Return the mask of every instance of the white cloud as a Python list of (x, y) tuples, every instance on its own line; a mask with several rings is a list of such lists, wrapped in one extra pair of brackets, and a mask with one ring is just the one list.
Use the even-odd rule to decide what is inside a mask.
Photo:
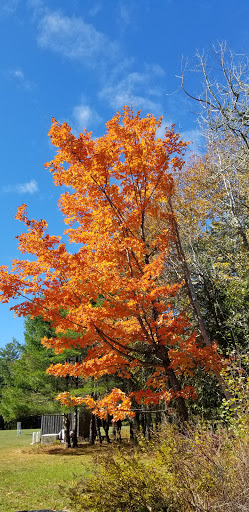
[(128, 31), (129, 33), (133, 30), (137, 31), (137, 22), (138, 16), (137, 3), (139, 2), (134, 2), (134, 0), (116, 0), (115, 10), (114, 8), (115, 21), (117, 24), (119, 31), (120, 36), (124, 35), (126, 38)]
[(24, 73), (20, 70), (16, 69), (18, 70), (13, 71), (12, 73), (13, 77), (15, 77), (21, 80), (24, 80)]
[(0, 15), (4, 15), (7, 16), (13, 14), (17, 9), (20, 0), (1, 0), (0, 3)]
[(133, 7), (131, 4), (126, 3), (122, 0), (122, 2), (119, 2), (118, 7), (117, 5), (118, 11), (119, 22), (123, 25), (125, 25), (129, 26), (133, 23), (134, 23), (133, 9), (134, 5)]
[(43, 0), (27, 0), (27, 4), (29, 8), (36, 10), (40, 10), (38, 11), (41, 12), (40, 9), (43, 9), (43, 13), (45, 8)]
[(24, 72), (19, 68), (17, 68), (10, 71), (9, 72), (9, 76), (12, 80), (16, 81), (17, 84), (23, 88), (28, 90), (32, 88), (34, 84), (29, 80), (25, 77)]
[(141, 109), (147, 111), (147, 113), (154, 113), (160, 111), (160, 104), (152, 100), (145, 96), (138, 95), (131, 92), (124, 87), (119, 86), (118, 87), (112, 86), (107, 87), (102, 90), (100, 94), (100, 98), (105, 98), (113, 109), (121, 109), (125, 105), (132, 106), (136, 111)]
[(31, 180), (31, 181), (24, 183), (19, 183), (21, 184), (3, 186), (1, 190), (3, 194), (4, 193), (9, 193), (28, 194), (33, 194), (37, 192), (38, 190), (38, 185), (36, 181), (35, 180)]
[(133, 72), (127, 73), (125, 77), (119, 81), (115, 80), (110, 80), (109, 84), (105, 85), (99, 93), (99, 97), (106, 100), (112, 108), (119, 109), (126, 105), (132, 105), (136, 109), (141, 109), (147, 113), (149, 112), (157, 115), (161, 115), (163, 110), (160, 99), (162, 96), (162, 90), (158, 87), (153, 85), (153, 81), (155, 76), (155, 70), (153, 74), (154, 66), (150, 67), (147, 66), (147, 68), (143, 73), (139, 72)]
[(16, 185), (18, 193), (22, 194), (25, 193), (33, 194), (38, 191), (38, 185), (36, 181), (34, 180), (29, 181), (31, 182)]
[(102, 119), (95, 110), (88, 105), (84, 104), (80, 104), (80, 105), (74, 107), (73, 112), (73, 118), (77, 125), (77, 128), (82, 131), (84, 128), (91, 129), (102, 121)]
[[(40, 17), (37, 32), (37, 40), (39, 45), (44, 48), (60, 54), (70, 59), (79, 60), (98, 70), (97, 79), (100, 85), (98, 97), (102, 100), (106, 101), (113, 110), (121, 109), (126, 104), (131, 105), (136, 109), (140, 109), (146, 112), (151, 112), (159, 116), (163, 113), (162, 102), (164, 91), (161, 85), (165, 79), (165, 70), (156, 63), (146, 63), (141, 70), (132, 71), (135, 60), (124, 55), (121, 56), (122, 51), (118, 44), (102, 32), (97, 30), (94, 25), (86, 22), (80, 17), (64, 15), (62, 11), (52, 11), (46, 10)], [(74, 107), (73, 116), (79, 128), (83, 125), (98, 124), (101, 120), (95, 111), (83, 102), (81, 105)], [(119, 0), (116, 8), (119, 18), (128, 23), (133, 9), (133, 2)], [(92, 4), (91, 15), (97, 15), (102, 7), (102, 3), (97, 0)], [(29, 2), (39, 3), (43, 0), (29, 0)]]
[(151, 75), (152, 75), (155, 77), (164, 77), (166, 74), (164, 69), (158, 64), (145, 64), (145, 71)]
[(32, 14), (32, 20), (35, 22), (39, 22), (49, 11), (49, 10), (46, 5), (45, 5), (43, 0), (26, 0), (27, 4), (27, 6), (30, 10)]
[(91, 7), (89, 11), (89, 15), (93, 17), (97, 15), (103, 9), (103, 5), (100, 5), (100, 3), (97, 3)]
[(83, 19), (78, 17), (71, 17), (65, 16), (57, 12), (50, 12), (43, 17), (39, 24), (38, 37), (38, 42), (41, 47), (57, 52), (71, 59), (78, 59), (83, 61), (94, 67), (106, 56), (110, 60), (116, 56), (118, 51), (118, 47), (116, 43), (111, 41), (105, 34), (96, 30), (92, 24), (85, 23)]

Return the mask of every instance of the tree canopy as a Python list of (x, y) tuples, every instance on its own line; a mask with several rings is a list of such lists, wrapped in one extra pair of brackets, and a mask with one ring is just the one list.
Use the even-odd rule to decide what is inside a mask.
[[(46, 233), (47, 225), (45, 220), (28, 220), (25, 204), (20, 207), (16, 217), (26, 225), (27, 231), (18, 237), (20, 253), (31, 253), (32, 259), (14, 261), (11, 271), (1, 266), (1, 300), (6, 302), (11, 298), (21, 299), (13, 308), (17, 315), (42, 315), (44, 319), (51, 322), (58, 336), (43, 338), (43, 344), (58, 352), (70, 347), (86, 347), (86, 357), (82, 362), (52, 365), (48, 371), (55, 376), (79, 375), (84, 378), (116, 373), (128, 379), (137, 367), (148, 369), (150, 375), (141, 392), (124, 397), (115, 391), (109, 396), (108, 411), (116, 409), (118, 402), (120, 417), (130, 410), (132, 400), (156, 403), (176, 398), (181, 416), (187, 418), (187, 413), (184, 398), (194, 396), (194, 389), (186, 384), (182, 389), (179, 377), (193, 373), (197, 366), (209, 372), (222, 366), (214, 344), (203, 347), (185, 314), (174, 307), (173, 300), (183, 283), (169, 281), (165, 264), (170, 246), (175, 240), (173, 214), (168, 205), (174, 191), (174, 173), (182, 169), (186, 145), (172, 127), (166, 130), (164, 138), (156, 137), (162, 120), (148, 114), (144, 119), (125, 106), (122, 117), (118, 112), (107, 124), (107, 134), (95, 140), (85, 131), (76, 138), (67, 123), (59, 124), (54, 118), (50, 133), (51, 143), (59, 149), (54, 159), (47, 164), (53, 174), (54, 184), (72, 188), (60, 196), (59, 205), (68, 228), (65, 232), (71, 243), (78, 244), (78, 251), (73, 254), (59, 238)], [(70, 327), (78, 335), (72, 339), (65, 335)]]

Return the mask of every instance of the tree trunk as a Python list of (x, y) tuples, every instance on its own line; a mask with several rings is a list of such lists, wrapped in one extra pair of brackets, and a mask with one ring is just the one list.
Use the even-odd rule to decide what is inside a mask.
[[(172, 215), (172, 221), (176, 238), (176, 246), (179, 259), (181, 263), (187, 291), (189, 299), (193, 309), (193, 312), (198, 323), (201, 334), (205, 345), (210, 347), (211, 343), (205, 325), (204, 320), (201, 313), (199, 302), (196, 295), (192, 282), (190, 273), (183, 248), (182, 247), (180, 235), (178, 227), (173, 210), (172, 204), (169, 199), (169, 204)], [(213, 370), (216, 377), (227, 400), (232, 399), (232, 394), (228, 391), (226, 383), (224, 379), (218, 370)]]
[(78, 410), (77, 405), (74, 410), (73, 428), (73, 448), (78, 447), (77, 431), (78, 429)]
[(130, 432), (130, 440), (133, 441), (135, 440), (134, 430), (134, 426), (133, 419), (131, 419), (129, 420)]
[[(161, 359), (169, 382), (169, 387), (172, 388), (173, 392), (178, 394), (182, 389), (179, 381), (175, 374), (174, 370), (170, 366), (170, 360), (168, 354), (168, 350), (165, 346), (161, 345), (158, 351), (158, 355)], [(186, 406), (185, 399), (181, 396), (176, 396), (175, 401), (176, 399), (177, 409), (178, 415), (181, 422), (188, 422), (188, 411)]]
[(100, 427), (101, 427), (101, 422), (100, 418), (97, 417), (96, 420), (96, 430), (98, 439), (100, 444), (102, 444), (102, 439)]
[(102, 425), (104, 429), (105, 433), (105, 437), (107, 442), (108, 443), (112, 442), (110, 441), (109, 432), (110, 420), (110, 416), (108, 415), (106, 420), (104, 420), (102, 421)]
[(145, 436), (149, 441), (151, 438), (151, 422), (152, 424), (151, 412), (148, 410), (145, 414), (146, 426), (145, 424), (146, 429), (145, 432)]
[(113, 422), (113, 433), (114, 439), (120, 442), (121, 442), (121, 430), (122, 422), (123, 421), (119, 420), (115, 422)]
[(65, 448), (67, 449), (71, 447), (70, 436), (70, 419), (69, 414), (64, 414), (63, 419), (64, 437)]
[(96, 419), (94, 414), (92, 414), (91, 417), (90, 425), (89, 438), (89, 443), (90, 445), (94, 445), (96, 436)]
[(142, 412), (141, 415), (141, 421), (142, 431), (144, 438), (146, 435), (146, 423), (147, 419), (146, 416), (146, 412)]
[(158, 432), (160, 428), (161, 422), (162, 424), (162, 417), (160, 412), (156, 412), (155, 423), (155, 431)]
[[(186, 405), (185, 400), (182, 396), (178, 396), (177, 398), (176, 396), (176, 401), (178, 414), (181, 422), (187, 422), (189, 417), (188, 412)], [(168, 377), (170, 386), (173, 390), (175, 392), (179, 392), (182, 390), (179, 382), (174, 372), (174, 370), (167, 365), (166, 367), (165, 365), (165, 370)]]

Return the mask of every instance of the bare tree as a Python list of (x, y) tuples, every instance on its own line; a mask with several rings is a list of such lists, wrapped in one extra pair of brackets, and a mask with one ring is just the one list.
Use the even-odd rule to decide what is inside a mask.
[(230, 50), (227, 49), (226, 43), (221, 43), (213, 47), (212, 58), (204, 53), (197, 52), (198, 63), (194, 71), (201, 72), (203, 89), (199, 96), (190, 93), (185, 87), (187, 66), (182, 70), (181, 79), (181, 88), (188, 97), (198, 102), (201, 107), (200, 116), (201, 119), (212, 133), (214, 138), (220, 137), (228, 133), (232, 134), (240, 140), (247, 152), (249, 151), (249, 59), (247, 55), (243, 54), (235, 54)]
[(191, 93), (185, 88), (187, 65), (181, 76), (181, 87), (188, 97), (196, 101), (200, 107), (199, 120), (205, 134), (209, 158), (209, 176), (212, 180), (214, 189), (223, 188), (222, 201), (222, 211), (225, 208), (229, 220), (242, 241), (245, 250), (249, 253), (249, 244), (247, 232), (248, 226), (248, 179), (249, 135), (249, 57), (244, 54), (236, 54), (227, 48), (226, 43), (219, 43), (209, 56), (197, 52), (198, 63), (194, 70), (202, 74), (202, 92), (198, 97)]

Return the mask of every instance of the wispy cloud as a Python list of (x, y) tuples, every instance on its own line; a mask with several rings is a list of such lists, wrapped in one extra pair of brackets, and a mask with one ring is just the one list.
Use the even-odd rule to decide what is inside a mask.
[(134, 11), (134, 3), (126, 2), (128, 1), (121, 0), (116, 4), (117, 20), (122, 27), (130, 27), (133, 23), (135, 26), (135, 23), (134, 18), (135, 20)]
[(126, 104), (131, 105), (136, 109), (141, 109), (148, 112), (152, 112), (160, 116), (162, 112), (162, 107), (161, 100), (163, 96), (162, 89), (155, 84), (156, 80), (160, 79), (164, 75), (164, 71), (159, 66), (151, 65), (152, 66), (146, 65), (144, 72), (131, 72), (126, 74), (125, 77), (120, 80), (110, 78), (109, 83), (106, 83), (99, 93), (99, 97), (109, 103), (112, 108), (116, 109), (120, 109)]
[(41, 13), (39, 14), (46, 12), (47, 9), (45, 5), (43, 0), (26, 0), (27, 4), (27, 6), (31, 9), (36, 13)]
[(89, 15), (93, 17), (100, 13), (101, 12), (103, 8), (103, 3), (102, 5), (98, 2), (94, 4), (93, 4), (89, 11)]
[(93, 67), (97, 66), (105, 56), (110, 60), (116, 57), (118, 50), (118, 45), (112, 41), (103, 33), (99, 31), (91, 24), (87, 23), (80, 17), (69, 17), (57, 12), (50, 12), (43, 17), (39, 24), (37, 40), (40, 46), (44, 48), (49, 49), (71, 59), (77, 59), (82, 61)]
[[(163, 110), (162, 105), (163, 91), (162, 84), (165, 78), (165, 72), (162, 67), (155, 63), (147, 63), (138, 71), (135, 66), (135, 59), (126, 55), (119, 43), (113, 40), (104, 33), (98, 30), (94, 24), (89, 23), (81, 17), (68, 16), (61, 11), (53, 11), (45, 7), (37, 26), (37, 42), (43, 48), (57, 53), (69, 59), (79, 61), (93, 68), (96, 73), (96, 80), (99, 84), (98, 98), (107, 103), (114, 110), (122, 108), (126, 104), (130, 104), (136, 109), (161, 115)], [(78, 128), (79, 127), (100, 123), (99, 115), (85, 103), (74, 108), (73, 116)], [(116, 23), (122, 21), (126, 27), (131, 20), (133, 11), (133, 3), (128, 0), (119, 0), (115, 9)], [(102, 4), (97, 0), (88, 13), (93, 16), (97, 15), (102, 8)], [(39, 9), (42, 0), (27, 0), (35, 6), (38, 2)]]
[(43, 0), (26, 0), (26, 5), (31, 14), (31, 19), (37, 26), (40, 21), (49, 11), (48, 7), (46, 5)]
[(7, 16), (13, 14), (16, 10), (20, 2), (20, 0), (1, 0), (0, 5), (0, 15)]
[(30, 90), (34, 85), (34, 83), (27, 79), (22, 69), (18, 68), (17, 68), (9, 71), (8, 74), (9, 78), (17, 83), (18, 85), (27, 90)]
[[(136, 111), (142, 109), (142, 115), (152, 113), (161, 117), (167, 109), (166, 120), (175, 119), (174, 110), (174, 98), (167, 99), (166, 94), (166, 74), (164, 69), (155, 62), (141, 63), (137, 67), (135, 58), (126, 54), (120, 43), (113, 40), (105, 33), (98, 30), (94, 22), (88, 23), (86, 18), (66, 15), (62, 10), (53, 11), (41, 0), (27, 0), (40, 15), (33, 20), (37, 26), (37, 43), (43, 48), (61, 55), (65, 58), (81, 62), (93, 68), (95, 75), (97, 94), (97, 99), (104, 103), (114, 111), (122, 109), (124, 105), (132, 105)], [(96, 110), (89, 105), (87, 101), (84, 100), (73, 108), (70, 121), (74, 131), (80, 131), (85, 128), (93, 130), (102, 120)], [(115, 8), (116, 24), (122, 23), (127, 28), (133, 16), (134, 5), (131, 0), (118, 0)], [(104, 5), (98, 0), (96, 0), (85, 14), (97, 18)], [(175, 107), (177, 115), (182, 110), (177, 100)], [(162, 135), (165, 128), (165, 123), (158, 134)]]
[(21, 183), (13, 185), (8, 185), (4, 186), (1, 188), (1, 192), (7, 194), (5, 193), (30, 194), (32, 195), (38, 191), (38, 185), (36, 181), (35, 180), (31, 180), (31, 181), (23, 183)]
[(73, 110), (73, 117), (74, 121), (77, 126), (77, 129), (81, 130), (81, 132), (84, 128), (91, 129), (102, 121), (102, 119), (95, 110), (88, 105), (86, 104), (82, 104), (75, 106)]

